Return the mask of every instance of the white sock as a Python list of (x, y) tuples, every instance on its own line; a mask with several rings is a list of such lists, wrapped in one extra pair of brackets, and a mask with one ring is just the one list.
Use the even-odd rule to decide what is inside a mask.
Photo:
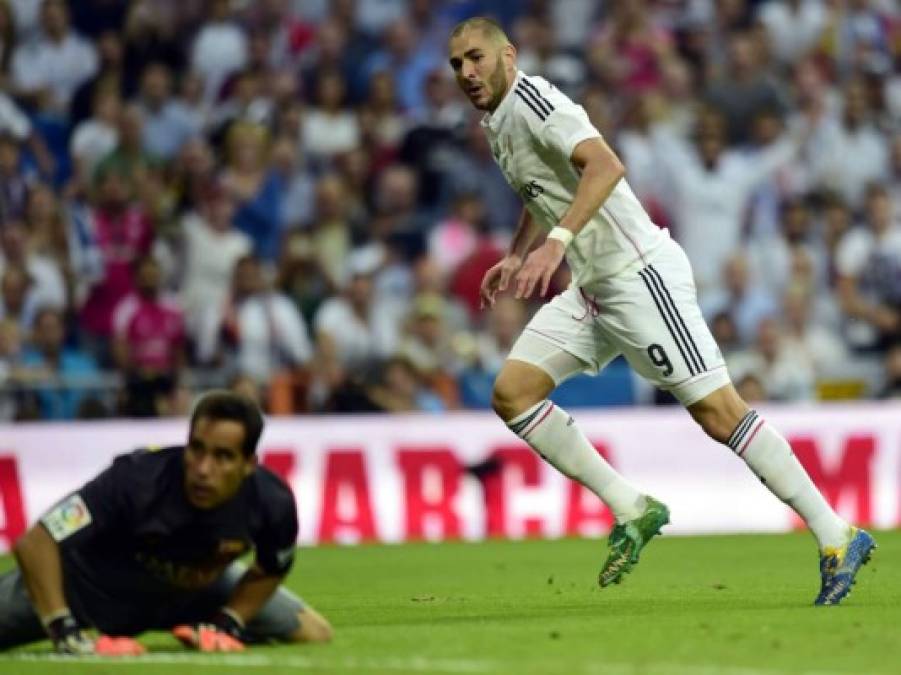
[(647, 505), (643, 495), (608, 464), (591, 444), (567, 413), (548, 400), (544, 400), (507, 423), (508, 427), (547, 461), (565, 475), (576, 480), (593, 492), (610, 508), (617, 522), (622, 523), (639, 517)]
[(738, 425), (727, 443), (746, 463), (772, 493), (795, 510), (805, 522), (817, 540), (821, 550), (827, 547), (841, 547), (847, 543), (850, 525), (838, 516), (825, 500), (793, 453), (789, 444), (784, 437), (763, 420), (754, 410), (750, 410)]

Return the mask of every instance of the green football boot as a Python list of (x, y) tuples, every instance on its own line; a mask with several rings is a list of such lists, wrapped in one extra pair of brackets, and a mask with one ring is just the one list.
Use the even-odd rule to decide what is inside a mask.
[(640, 552), (653, 536), (659, 534), (662, 527), (669, 522), (669, 509), (664, 503), (646, 496), (646, 508), (640, 517), (622, 524), (615, 524), (609, 536), (608, 543), (610, 552), (598, 579), (600, 585), (604, 587), (622, 581), (624, 574), (629, 573), (634, 565), (638, 563)]

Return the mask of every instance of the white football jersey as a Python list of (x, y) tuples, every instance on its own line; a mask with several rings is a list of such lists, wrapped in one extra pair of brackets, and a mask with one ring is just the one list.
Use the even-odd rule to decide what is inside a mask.
[[(581, 175), (571, 160), (573, 150), (582, 140), (602, 136), (591, 123), (584, 109), (543, 78), (527, 76), (519, 70), (512, 87), (493, 113), (486, 114), (481, 122), (489, 141), (493, 155), (509, 183), (520, 195), (534, 220), (548, 231), (559, 223), (573, 202)], [(607, 278), (633, 265), (644, 267), (649, 261), (649, 255), (668, 238), (668, 233), (653, 223), (625, 180), (621, 179), (597, 213), (578, 234), (567, 249), (566, 258), (573, 274), (573, 285), (588, 286), (598, 280)]]

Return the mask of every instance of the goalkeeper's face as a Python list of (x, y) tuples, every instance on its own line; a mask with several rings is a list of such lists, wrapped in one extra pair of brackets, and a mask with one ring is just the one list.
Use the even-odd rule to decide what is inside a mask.
[(239, 421), (202, 418), (197, 419), (190, 432), (189, 440), (184, 453), (185, 481), (186, 496), (193, 506), (203, 509), (212, 509), (231, 499), (239, 490), (244, 479), (252, 473), (256, 464), (255, 455), (245, 456), (243, 449), (245, 430)]

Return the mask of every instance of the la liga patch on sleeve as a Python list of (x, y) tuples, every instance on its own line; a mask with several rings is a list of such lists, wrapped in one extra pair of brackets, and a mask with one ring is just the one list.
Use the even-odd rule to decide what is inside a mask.
[(42, 517), (41, 521), (55, 541), (59, 542), (90, 525), (92, 521), (92, 516), (81, 496), (77, 494), (73, 494), (55, 506)]

